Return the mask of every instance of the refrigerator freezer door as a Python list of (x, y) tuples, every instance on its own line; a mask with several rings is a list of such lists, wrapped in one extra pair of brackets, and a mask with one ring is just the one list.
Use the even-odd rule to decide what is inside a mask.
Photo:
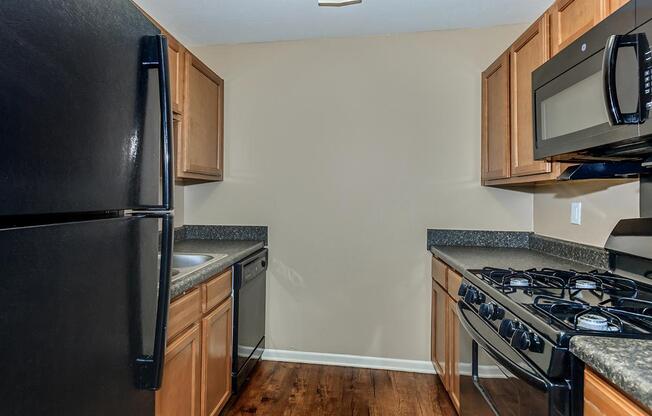
[(0, 216), (105, 211), (123, 209), (136, 209), (157, 204), (159, 196), (161, 129), (158, 70), (142, 63), (151, 55), (149, 38), (161, 32), (128, 0), (46, 0), (38, 1), (4, 0), (0, 3), (0, 90), (0, 190)]
[(123, 217), (92, 221), (0, 230), (0, 333), (2, 337), (0, 348), (2, 375), (0, 379), (0, 414), (8, 416), (29, 415), (154, 415), (154, 392), (138, 388), (137, 358), (153, 354), (156, 327), (158, 274), (158, 218)]

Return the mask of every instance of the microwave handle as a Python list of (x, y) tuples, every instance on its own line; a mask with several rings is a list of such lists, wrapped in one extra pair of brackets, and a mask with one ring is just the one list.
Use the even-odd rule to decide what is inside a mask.
[[(602, 69), (605, 104), (609, 121), (611, 126), (631, 124), (638, 124), (645, 121), (646, 113), (645, 106), (640, 103), (636, 112), (622, 114), (617, 94), (616, 75), (616, 69), (618, 54), (618, 50), (622, 47), (632, 47), (637, 50), (637, 54), (639, 74), (639, 91), (644, 91), (644, 72), (648, 65), (648, 59), (652, 58), (650, 54), (646, 34), (640, 33), (639, 34), (621, 35), (613, 35), (608, 38), (604, 52)], [(639, 94), (639, 98), (643, 98), (643, 94)]]

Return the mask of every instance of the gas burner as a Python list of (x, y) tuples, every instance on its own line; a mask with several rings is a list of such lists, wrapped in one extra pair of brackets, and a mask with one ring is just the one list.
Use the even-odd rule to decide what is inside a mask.
[(595, 281), (583, 279), (579, 279), (575, 281), (575, 288), (578, 289), (595, 289), (597, 288), (597, 284)]
[(527, 287), (530, 285), (530, 281), (527, 278), (523, 277), (513, 277), (515, 278), (510, 278), (507, 283), (509, 286), (514, 287)]
[(596, 302), (600, 302), (611, 296), (627, 298), (636, 298), (638, 291), (637, 282), (606, 272), (595, 270), (588, 272), (580, 272), (573, 270), (559, 270), (548, 268), (523, 270), (488, 268), (473, 271), (494, 286), (507, 293), (514, 293), (518, 290), (525, 290), (535, 294), (545, 294), (562, 298), (567, 296), (571, 299), (583, 299), (592, 297), (596, 298)]
[(602, 316), (590, 313), (577, 317), (577, 321), (576, 325), (578, 329), (598, 331), (618, 331), (618, 328), (614, 326), (610, 326), (607, 318)]

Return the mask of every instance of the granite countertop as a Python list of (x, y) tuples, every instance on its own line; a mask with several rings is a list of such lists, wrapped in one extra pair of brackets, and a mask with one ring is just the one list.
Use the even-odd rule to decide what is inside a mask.
[(570, 351), (588, 365), (631, 397), (652, 410), (652, 340), (637, 340), (617, 338), (582, 336), (571, 337)]
[(174, 246), (174, 253), (185, 253), (226, 254), (226, 257), (215, 262), (209, 263), (205, 266), (179, 279), (172, 278), (170, 293), (170, 297), (174, 298), (195, 287), (230, 267), (235, 263), (264, 247), (264, 241), (211, 240), (205, 239), (177, 241)]
[(573, 269), (579, 271), (589, 271), (597, 268), (596, 267), (564, 259), (531, 249), (523, 248), (471, 247), (467, 246), (432, 246), (429, 251), (462, 274), (468, 274), (468, 269), (476, 269), (487, 267), (523, 269), (547, 267), (561, 269)]

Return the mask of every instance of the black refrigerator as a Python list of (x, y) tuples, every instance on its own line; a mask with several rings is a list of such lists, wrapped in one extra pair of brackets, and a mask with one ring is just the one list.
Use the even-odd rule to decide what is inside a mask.
[(160, 386), (164, 359), (173, 232), (173, 186), (171, 120), (166, 38), (129, 0), (4, 0), (0, 1), (0, 209), (0, 415), (154, 415), (154, 391)]

